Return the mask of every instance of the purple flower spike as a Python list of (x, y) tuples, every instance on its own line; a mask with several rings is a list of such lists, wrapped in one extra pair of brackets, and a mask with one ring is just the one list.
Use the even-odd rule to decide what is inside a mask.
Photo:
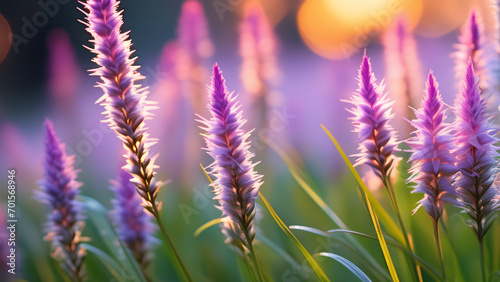
[(468, 19), (461, 30), (461, 34), (459, 38), (460, 44), (456, 45), (457, 50), (454, 55), (455, 56), (456, 72), (457, 77), (461, 79), (466, 71), (469, 58), (472, 58), (473, 67), (476, 73), (480, 78), (479, 86), (484, 95), (486, 95), (489, 84), (489, 78), (486, 71), (486, 61), (484, 57), (484, 43), (485, 39), (484, 34), (484, 29), (481, 17), (473, 10), (472, 10)]
[(202, 58), (208, 57), (212, 55), (214, 51), (214, 47), (210, 39), (208, 26), (203, 6), (198, 0), (188, 0), (183, 2), (181, 9), (181, 14), (179, 19), (178, 36), (179, 43), (182, 49), (188, 53), (188, 57), (196, 61), (200, 60)]
[[(391, 99), (396, 101), (393, 108), (396, 116), (407, 117), (411, 117), (413, 113), (409, 106), (415, 106), (421, 97), (422, 87), (424, 80), (421, 74), (421, 64), (418, 57), (417, 46), (413, 33), (410, 29), (407, 19), (401, 16), (392, 27), (385, 32), (383, 38), (385, 62), (387, 66), (387, 84)], [(410, 133), (410, 129), (404, 119), (394, 120), (394, 126), (405, 136)]]
[(412, 126), (417, 129), (413, 132), (414, 136), (408, 140), (407, 144), (412, 148), (412, 156), (408, 159), (411, 164), (409, 181), (416, 183), (416, 186), (412, 193), (425, 193), (424, 198), (420, 200), (415, 212), (422, 206), (433, 220), (437, 222), (442, 215), (444, 204), (447, 202), (456, 204), (456, 193), (450, 182), (450, 177), (457, 172), (455, 165), (455, 158), (451, 153), (453, 146), (453, 137), (450, 131), (450, 125), (445, 122), (446, 116), (446, 112), (443, 108), (444, 104), (438, 89), (438, 84), (431, 71), (428, 76), (427, 87), (420, 109), (415, 111), (416, 119), (411, 122)]
[(222, 212), (222, 216), (228, 219), (222, 226), (222, 231), (228, 238), (227, 242), (236, 246), (244, 252), (244, 247), (249, 248), (255, 236), (254, 224), (255, 210), (255, 202), (258, 197), (258, 192), (262, 182), (262, 177), (254, 169), (256, 164), (251, 160), (254, 155), (249, 150), (251, 145), (249, 140), (250, 134), (245, 132), (242, 128), (246, 121), (243, 117), (240, 105), (236, 100), (236, 95), (227, 91), (224, 79), (218, 65), (216, 63), (213, 68), (212, 84), (209, 90), (209, 103), (208, 108), (212, 115), (210, 121), (201, 117), (199, 121), (204, 125), (199, 127), (206, 131), (205, 139), (208, 153), (214, 160), (210, 167), (209, 173), (215, 176), (216, 180), (212, 184)]
[(243, 59), (241, 77), (243, 85), (247, 91), (255, 96), (254, 98), (264, 95), (268, 89), (269, 85), (274, 83), (279, 76), (276, 59), (277, 45), (277, 41), (272, 28), (260, 6), (254, 3), (246, 7), (243, 20), (240, 26), (240, 53)]
[(145, 212), (141, 205), (142, 200), (136, 191), (136, 186), (130, 180), (130, 174), (121, 169), (119, 176), (118, 181), (112, 181), (112, 189), (115, 193), (115, 199), (111, 200), (114, 207), (113, 214), (114, 223), (117, 228), (118, 235), (121, 241), (129, 248), (143, 270), (144, 275), (147, 274), (145, 270), (152, 257), (151, 249), (153, 244), (158, 240), (152, 235), (157, 229), (157, 225), (151, 222), (153, 217), (148, 213)]
[(208, 72), (204, 65), (204, 59), (211, 56), (214, 52), (214, 46), (211, 41), (207, 22), (204, 9), (201, 2), (197, 0), (188, 0), (183, 2), (181, 9), (181, 14), (179, 18), (177, 31), (178, 35), (179, 53), (178, 59), (179, 67), (178, 75), (183, 85), (183, 91), (190, 101), (195, 112), (201, 113), (204, 109), (206, 103), (205, 86), (204, 82), (208, 76)]
[(65, 150), (65, 144), (61, 144), (54, 131), (52, 122), (48, 120), (45, 123), (46, 134), (45, 141), (45, 150), (44, 177), (40, 184), (40, 189), (37, 193), (37, 199), (46, 204), (51, 208), (46, 226), (46, 230), (47, 234), (45, 240), (51, 241), (54, 250), (53, 255), (56, 259), (60, 261), (63, 268), (70, 277), (75, 281), (80, 281), (84, 275), (84, 268), (83, 261), (86, 254), (85, 249), (80, 246), (80, 236), (84, 226), (84, 216), (82, 213), (82, 205), (74, 199), (79, 193), (82, 184), (76, 180), (78, 171), (73, 168), (74, 160), (74, 156), (67, 156)]
[(393, 116), (391, 109), (393, 102), (388, 101), (387, 94), (383, 94), (384, 90), (384, 84), (377, 85), (375, 76), (372, 71), (370, 61), (365, 52), (362, 63), (359, 70), (359, 88), (349, 102), (356, 106), (356, 107), (348, 111), (355, 115), (351, 119), (355, 128), (354, 130), (358, 135), (358, 139), (359, 145), (358, 149), (361, 153), (354, 155), (358, 157), (354, 165), (366, 164), (373, 168), (376, 175), (382, 179), (389, 177), (393, 167), (394, 162), (397, 160), (393, 153), (397, 148), (396, 133), (389, 122)]
[(144, 78), (138, 72), (138, 66), (134, 66), (136, 58), (132, 58), (131, 42), (128, 38), (128, 32), (122, 33), (121, 28), (123, 22), (121, 12), (117, 11), (119, 1), (113, 0), (89, 0), (85, 3), (87, 26), (87, 30), (93, 37), (94, 48), (90, 50), (97, 56), (92, 60), (101, 67), (93, 70), (92, 75), (100, 76), (102, 80), (98, 85), (105, 93), (98, 101), (105, 109), (106, 120), (104, 120), (122, 141), (127, 152), (127, 163), (123, 168), (133, 176), (132, 181), (137, 187), (140, 194), (145, 200), (144, 207), (152, 213), (153, 206), (157, 206), (156, 197), (161, 183), (155, 180), (155, 171), (157, 167), (154, 163), (157, 156), (149, 157), (149, 149), (156, 141), (149, 139), (149, 135), (146, 131), (145, 121), (151, 117), (150, 110), (155, 108), (152, 102), (147, 101), (147, 91), (136, 82)]
[(456, 149), (452, 152), (457, 158), (456, 165), (459, 171), (454, 178), (454, 184), (459, 196), (457, 206), (463, 209), (472, 218), (467, 222), (481, 242), (496, 216), (495, 212), (500, 209), (500, 204), (498, 200), (499, 190), (494, 181), (498, 172), (496, 159), (498, 147), (493, 145), (499, 141), (495, 136), (498, 130), (491, 127), (492, 116), (486, 113), (486, 101), (481, 98), (478, 83), (478, 79), (474, 72), (473, 63), (469, 60), (466, 73), (461, 83), (460, 92), (455, 101), (456, 119), (454, 125), (455, 130)]

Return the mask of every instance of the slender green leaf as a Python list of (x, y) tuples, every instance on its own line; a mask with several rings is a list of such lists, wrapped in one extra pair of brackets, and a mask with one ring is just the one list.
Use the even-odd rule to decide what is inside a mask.
[(96, 256), (99, 260), (106, 268), (113, 277), (119, 281), (124, 281), (124, 280), (121, 275), (120, 276), (121, 271), (120, 267), (113, 258), (106, 253), (99, 249), (91, 245), (84, 243), (80, 244), (87, 250), (87, 252), (92, 254)]
[(390, 234), (399, 242), (404, 245), (405, 243), (404, 237), (402, 231), (377, 200), (370, 191), (364, 183), (359, 175), (337, 141), (329, 131), (322, 124), (321, 126), (323, 129), (330, 138), (341, 155), (344, 161), (347, 165), (366, 195), (371, 204), (378, 215), (383, 224), (387, 229)]
[(204, 224), (200, 227), (194, 232), (194, 237), (195, 237), (199, 236), (202, 232), (210, 227), (218, 224), (224, 222), (224, 218), (216, 218)]
[(395, 282), (399, 282), (399, 280), (394, 266), (385, 240), (379, 223), (378, 218), (374, 211), (368, 198), (368, 195), (365, 194), (367, 201), (367, 206), (375, 228), (379, 242), (390, 274), (391, 274), (392, 280)]
[(282, 158), (289, 170), (292, 176), (308, 195), (332, 220), (336, 224), (341, 228), (347, 229), (347, 226), (343, 222), (327, 204), (323, 200), (305, 180), (304, 173), (300, 171), (298, 167), (288, 155), (278, 146), (274, 144), (270, 143), (269, 146), (278, 153), (278, 155)]
[[(399, 249), (412, 256), (415, 262), (428, 272), (432, 277), (438, 281), (442, 281), (440, 273), (436, 270), (424, 260), (415, 254), (411, 252), (405, 247), (403, 246), (393, 238), (386, 234), (384, 234), (387, 243)], [(378, 238), (359, 232), (350, 230), (340, 229), (336, 229), (325, 231), (305, 226), (293, 225), (288, 228), (295, 230), (300, 230), (312, 233), (317, 235), (324, 236), (331, 236), (337, 233), (345, 233), (359, 236), (367, 238), (378, 241)]]
[(283, 222), (276, 213), (270, 204), (259, 190), (259, 195), (268, 211), (269, 211), (273, 218), (280, 227), (285, 233), (294, 243), (299, 249), (306, 259), (318, 277), (322, 281), (330, 281), (326, 275), (314, 259), (293, 234)]
[(367, 275), (353, 263), (347, 259), (341, 256), (331, 253), (326, 252), (322, 252), (318, 254), (318, 255), (331, 258), (335, 260), (343, 265), (359, 278), (362, 281), (367, 282), (371, 282), (371, 281)]
[(78, 196), (82, 199), (89, 221), (95, 225), (97, 230), (99, 230), (101, 238), (106, 245), (107, 249), (111, 252), (111, 256), (117, 261), (119, 261), (122, 268), (126, 273), (127, 277), (132, 277), (138, 281), (146, 281), (138, 264), (128, 249), (122, 243), (119, 239), (107, 215), (107, 211), (99, 202), (92, 198), (85, 196)]
[[(314, 190), (307, 180), (307, 173), (301, 170), (298, 164), (296, 164), (290, 156), (280, 147), (272, 143), (268, 144), (284, 161), (292, 176), (297, 182), (299, 185), (308, 195), (325, 213), (339, 228), (348, 229), (346, 225), (322, 199)], [(389, 276), (368, 251), (351, 236), (347, 236), (347, 239), (354, 248), (355, 251), (360, 254), (363, 259), (370, 264), (372, 268), (379, 272), (383, 277), (389, 278)]]

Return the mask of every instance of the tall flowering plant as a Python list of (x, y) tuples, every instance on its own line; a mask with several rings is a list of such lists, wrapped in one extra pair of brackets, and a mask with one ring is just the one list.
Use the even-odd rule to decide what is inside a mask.
[(216, 197), (219, 202), (222, 215), (226, 220), (221, 225), (222, 231), (227, 237), (226, 242), (231, 244), (243, 253), (249, 253), (255, 264), (254, 267), (258, 269), (258, 265), (253, 248), (253, 241), (255, 237), (255, 223), (256, 205), (259, 189), (262, 184), (262, 177), (254, 169), (256, 165), (252, 160), (253, 155), (249, 150), (251, 145), (249, 140), (250, 134), (246, 132), (242, 128), (246, 121), (234, 94), (228, 92), (222, 72), (217, 64), (213, 67), (212, 83), (209, 92), (209, 101), (208, 108), (212, 116), (209, 120), (200, 116), (201, 128), (206, 132), (204, 136), (208, 153), (215, 161), (209, 166), (209, 172), (217, 178), (212, 184)]
[(441, 247), (439, 236), (438, 222), (442, 215), (445, 203), (456, 203), (456, 194), (454, 189), (451, 184), (451, 176), (456, 173), (455, 158), (451, 153), (453, 148), (453, 138), (450, 125), (445, 122), (446, 118), (446, 113), (441, 95), (438, 89), (438, 83), (431, 71), (428, 77), (426, 90), (420, 108), (415, 111), (416, 119), (411, 121), (411, 125), (416, 129), (413, 133), (414, 136), (406, 142), (411, 148), (412, 155), (408, 160), (411, 164), (409, 181), (414, 182), (416, 185), (412, 193), (424, 193), (424, 197), (420, 200), (415, 212), (422, 206), (431, 218), (433, 223), (436, 244), (440, 263), (442, 267), (443, 279), (445, 279), (444, 267)]
[[(400, 214), (390, 176), (400, 159), (393, 154), (400, 149), (398, 149), (397, 135), (390, 122), (394, 115), (391, 111), (392, 102), (387, 98), (387, 94), (384, 91), (384, 84), (377, 84), (370, 61), (365, 52), (358, 74), (358, 89), (348, 102), (356, 106), (349, 110), (354, 116), (350, 118), (354, 126), (354, 131), (358, 134), (359, 153), (355, 155), (357, 158), (354, 165), (368, 165), (382, 181), (387, 190), (399, 221), (405, 240), (406, 248), (411, 251), (409, 239)], [(411, 270), (415, 269), (414, 261), (409, 257), (408, 258)]]
[(80, 192), (81, 183), (76, 180), (78, 171), (73, 168), (74, 160), (74, 156), (68, 156), (65, 151), (65, 145), (61, 143), (54, 130), (52, 122), (48, 120), (45, 123), (45, 150), (44, 177), (40, 182), (40, 190), (38, 190), (36, 195), (37, 199), (49, 206), (50, 210), (45, 230), (47, 234), (44, 239), (52, 242), (53, 251), (52, 256), (59, 261), (62, 267), (68, 275), (74, 281), (82, 281), (85, 275), (85, 271), (83, 262), (86, 255), (85, 249), (80, 245), (81, 239), (81, 233), (84, 227), (84, 218), (82, 204), (75, 199)]
[(102, 79), (98, 86), (103, 90), (104, 94), (98, 101), (105, 109), (106, 118), (103, 122), (107, 123), (115, 132), (122, 142), (127, 154), (125, 155), (127, 163), (123, 168), (130, 174), (130, 181), (137, 187), (137, 191), (144, 200), (143, 207), (155, 217), (170, 248), (170, 253), (180, 275), (190, 281), (190, 277), (166, 230), (163, 225), (160, 216), (161, 203), (157, 201), (158, 192), (161, 184), (155, 177), (157, 167), (155, 163), (157, 156), (150, 156), (150, 147), (157, 142), (151, 139), (146, 131), (145, 121), (151, 117), (150, 110), (154, 109), (153, 103), (147, 100), (147, 90), (139, 86), (138, 81), (143, 78), (138, 71), (138, 66), (134, 65), (136, 58), (132, 58), (131, 42), (128, 38), (128, 32), (122, 33), (120, 28), (123, 24), (122, 14), (118, 10), (119, 0), (89, 0), (85, 3), (87, 31), (93, 36), (94, 48), (88, 48), (97, 56), (92, 60), (100, 66), (92, 71), (92, 75), (98, 76)]
[(498, 186), (494, 183), (498, 170), (497, 152), (498, 148), (495, 144), (500, 140), (494, 136), (499, 131), (491, 125), (492, 116), (486, 112), (486, 102), (481, 96), (478, 78), (474, 71), (473, 62), (469, 60), (465, 74), (460, 86), (460, 91), (455, 101), (455, 112), (456, 118), (453, 125), (455, 129), (455, 149), (452, 153), (457, 157), (456, 166), (459, 171), (453, 179), (453, 184), (458, 194), (458, 201), (456, 205), (469, 215), (470, 219), (466, 222), (472, 229), (478, 240), (480, 245), (483, 279), (486, 280), (483, 245), (484, 237), (492, 225), (497, 215), (496, 211), (500, 210), (499, 191)]

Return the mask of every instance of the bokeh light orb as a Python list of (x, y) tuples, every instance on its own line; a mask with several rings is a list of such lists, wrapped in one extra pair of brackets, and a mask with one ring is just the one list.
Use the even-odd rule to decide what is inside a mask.
[(5, 18), (1, 13), (0, 15), (0, 38), (1, 36), (0, 43), (0, 63), (4, 60), (8, 53), (11, 46), (12, 40), (12, 35), (11, 31), (10, 26)]
[(428, 37), (436, 37), (444, 35), (457, 28), (464, 23), (469, 14), (471, 8), (473, 4), (473, 0), (462, 0), (458, 1), (454, 0), (440, 0), (438, 1), (425, 1), (423, 9), (423, 15), (421, 20), (415, 31), (416, 34)]
[(331, 59), (345, 59), (349, 57), (360, 49), (365, 47), (366, 43), (377, 38), (382, 30), (389, 26), (396, 17), (403, 14), (408, 18), (410, 28), (415, 27), (420, 19), (423, 7), (422, 0), (407, 1), (399, 0), (306, 0), (300, 8), (297, 17), (297, 22), (300, 35), (309, 48), (319, 55)]

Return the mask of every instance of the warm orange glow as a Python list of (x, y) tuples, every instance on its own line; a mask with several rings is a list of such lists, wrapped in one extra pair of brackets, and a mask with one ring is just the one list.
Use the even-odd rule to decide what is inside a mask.
[(459, 1), (453, 0), (440, 0), (438, 1), (425, 1), (423, 15), (421, 21), (414, 32), (420, 35), (430, 37), (437, 37), (445, 34), (459, 27), (463, 23), (464, 23), (469, 13), (473, 0), (463, 0)]
[(324, 57), (332, 59), (344, 59), (349, 57), (361, 48), (365, 47), (366, 43), (377, 38), (381, 30), (389, 26), (394, 18), (399, 14), (403, 14), (409, 18), (410, 27), (415, 27), (420, 18), (423, 6), (421, 0), (406, 1), (402, 0), (306, 0), (302, 5), (299, 10), (297, 18), (298, 28), (301, 35), (306, 44), (315, 52)]
[(11, 46), (12, 40), (12, 35), (10, 27), (6, 19), (0, 13), (0, 37), (2, 38), (0, 41), (0, 63), (4, 60), (8, 53)]
[(271, 0), (273, 1), (265, 0), (247, 0), (240, 7), (239, 12), (241, 16), (248, 7), (256, 4), (260, 6), (271, 26), (277, 25), (284, 17), (288, 11), (288, 6), (285, 0)]

